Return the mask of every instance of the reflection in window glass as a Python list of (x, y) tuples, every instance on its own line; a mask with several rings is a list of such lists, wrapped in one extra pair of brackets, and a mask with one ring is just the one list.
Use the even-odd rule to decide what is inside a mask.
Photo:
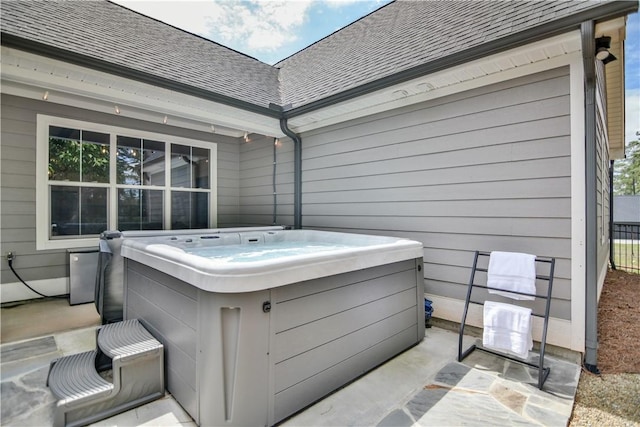
[(105, 183), (109, 182), (109, 134), (59, 127), (49, 126), (49, 168), (48, 172), (50, 180), (81, 182), (96, 182)]
[(141, 152), (142, 140), (138, 138), (133, 138), (118, 136), (117, 141), (116, 163), (117, 165), (117, 184), (137, 185), (141, 185), (141, 160), (140, 162)]
[(134, 230), (161, 230), (163, 227), (163, 191), (159, 190), (123, 189), (118, 189), (118, 223), (117, 227), (119, 231)]
[(65, 181), (80, 181), (80, 131), (76, 129), (72, 129), (50, 126), (49, 129), (49, 157), (48, 174), (50, 180)]
[(208, 149), (187, 146), (176, 144), (171, 144), (171, 187), (209, 189), (209, 160), (210, 150)]
[(109, 151), (109, 135), (97, 132), (81, 131), (81, 137), (82, 143), (81, 147), (82, 157), (81, 169), (83, 182), (92, 182), (109, 183), (109, 166), (110, 162)]
[(143, 144), (142, 169), (142, 185), (148, 185), (165, 186), (165, 143), (163, 142), (144, 139)]
[(192, 160), (197, 164), (197, 168), (194, 168), (192, 172), (193, 174), (193, 188), (205, 189), (209, 189), (209, 150), (203, 148), (193, 147), (191, 148), (192, 154)]
[(165, 186), (165, 143), (157, 141), (119, 136), (117, 138), (117, 183), (129, 185), (152, 185)]
[(51, 186), (51, 192), (50, 196), (51, 204), (50, 216), (51, 220), (51, 237), (59, 236), (97, 235), (107, 229), (107, 188), (85, 187)]
[(79, 214), (79, 197), (80, 187), (52, 186), (50, 198), (51, 202), (51, 236), (70, 235), (80, 235)]
[(81, 235), (97, 235), (107, 229), (107, 188), (102, 188), (83, 187), (80, 189), (81, 201), (80, 211), (81, 213)]
[(209, 193), (194, 192), (175, 191), (171, 193), (171, 229), (195, 229), (208, 227), (209, 205)]

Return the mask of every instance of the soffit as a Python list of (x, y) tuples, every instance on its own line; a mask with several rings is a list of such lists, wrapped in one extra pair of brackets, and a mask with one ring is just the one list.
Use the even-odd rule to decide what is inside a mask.
[(212, 124), (216, 133), (232, 136), (241, 136), (246, 132), (277, 136), (283, 136), (277, 119), (212, 101), (129, 79), (10, 48), (2, 46), (1, 57), (2, 92), (34, 99), (42, 99), (47, 92), (47, 101), (114, 114), (117, 105), (120, 115), (133, 118), (191, 128), (210, 132)]
[(624, 66), (624, 46), (626, 18), (622, 17), (616, 19), (596, 24), (595, 32), (596, 38), (604, 36), (611, 37), (611, 48), (608, 50), (618, 59), (605, 65), (605, 76), (607, 105), (606, 109), (607, 113), (607, 124), (609, 148), (609, 155), (612, 160), (625, 158), (625, 87), (624, 83), (625, 79)]

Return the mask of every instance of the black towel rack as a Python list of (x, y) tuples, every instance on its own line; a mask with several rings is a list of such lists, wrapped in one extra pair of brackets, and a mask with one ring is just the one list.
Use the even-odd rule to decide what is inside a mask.
[(533, 363), (513, 357), (507, 354), (491, 350), (478, 345), (477, 343), (472, 345), (464, 351), (462, 349), (464, 332), (469, 306), (470, 303), (484, 305), (484, 301), (476, 301), (471, 299), (474, 288), (485, 289), (497, 289), (475, 283), (477, 271), (487, 272), (487, 268), (478, 267), (478, 257), (490, 257), (490, 252), (475, 251), (474, 259), (466, 296), (464, 309), (460, 328), (458, 344), (458, 362), (460, 362), (476, 349), (502, 357), (534, 368), (538, 369), (538, 388), (541, 389), (550, 372), (550, 368), (544, 366), (545, 349), (550, 307), (555, 265), (555, 258), (536, 257), (536, 264), (548, 264), (548, 275), (536, 275), (536, 279), (549, 282), (546, 295), (533, 294), (513, 291), (508, 291), (511, 293), (535, 297), (537, 299), (544, 299), (546, 300), (544, 313), (540, 313), (532, 312), (532, 316), (543, 318), (543, 325), (538, 364)]

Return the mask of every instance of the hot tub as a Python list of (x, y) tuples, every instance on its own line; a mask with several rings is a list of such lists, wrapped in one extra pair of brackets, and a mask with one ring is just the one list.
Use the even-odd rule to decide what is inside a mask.
[(422, 243), (398, 238), (305, 230), (272, 230), (264, 231), (125, 239), (122, 245), (122, 255), (125, 260), (125, 318), (138, 318), (165, 345), (168, 389), (199, 425), (273, 425), (420, 341), (424, 336)]

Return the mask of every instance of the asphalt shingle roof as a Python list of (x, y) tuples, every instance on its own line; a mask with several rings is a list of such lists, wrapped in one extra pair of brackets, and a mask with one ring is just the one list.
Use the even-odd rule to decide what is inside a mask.
[(597, 1), (473, 1), (397, 1), (386, 6), (277, 64), (281, 69), (281, 92), (284, 104), (291, 104), (296, 107), (420, 65), (443, 58), (500, 38), (601, 4)]
[(269, 103), (280, 103), (278, 91), (278, 69), (223, 46), (106, 1), (31, 1), (2, 1), (2, 32), (143, 72), (264, 107), (268, 107)]
[(1, 28), (2, 33), (53, 47), (186, 85), (207, 93), (217, 94), (265, 108), (271, 103), (299, 107), (422, 65), (436, 62), (553, 21), (562, 19), (605, 3), (599, 0), (515, 1), (474, 0), (470, 1), (396, 1), (340, 30), (273, 66), (268, 65), (228, 48), (106, 1), (66, 1), (4, 0), (2, 4)]

